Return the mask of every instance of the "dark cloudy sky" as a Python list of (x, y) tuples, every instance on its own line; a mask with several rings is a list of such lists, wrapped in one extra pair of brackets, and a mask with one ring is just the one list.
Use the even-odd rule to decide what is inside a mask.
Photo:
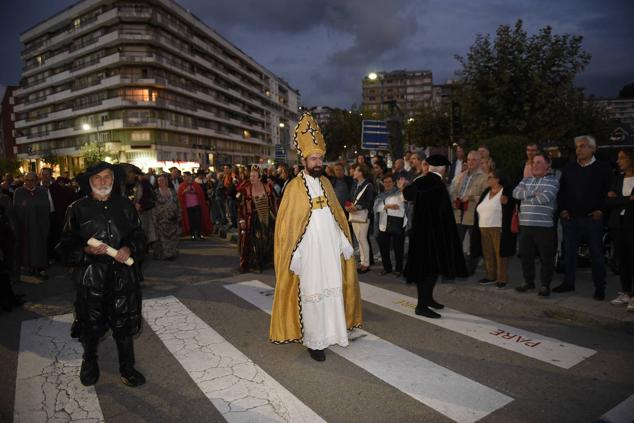
[[(458, 66), (454, 54), (465, 54), (478, 33), (494, 33), (499, 24), (513, 24), (518, 17), (524, 20), (525, 27), (532, 34), (545, 25), (551, 25), (556, 33), (570, 33), (584, 36), (584, 49), (592, 53), (592, 61), (577, 81), (589, 93), (604, 97), (613, 97), (624, 84), (634, 81), (634, 0), (480, 0), (329, 0), (319, 1), (295, 0), (178, 0), (181, 4), (248, 54), (301, 91), (303, 104), (347, 107), (360, 102), (362, 77), (372, 71), (403, 69), (429, 69), (433, 71), (434, 83), (440, 83), (452, 77)], [(36, 23), (75, 2), (71, 0), (0, 0), (0, 85), (18, 83), (21, 66), (19, 56), (19, 34)]]

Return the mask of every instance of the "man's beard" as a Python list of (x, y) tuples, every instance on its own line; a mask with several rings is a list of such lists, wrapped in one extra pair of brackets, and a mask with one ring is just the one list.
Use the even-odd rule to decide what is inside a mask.
[(111, 185), (107, 187), (100, 187), (98, 188), (91, 185), (92, 192), (97, 195), (101, 197), (105, 197), (111, 194), (112, 189), (114, 185)]
[(322, 174), (323, 168), (322, 166), (315, 166), (315, 167), (308, 169), (308, 171), (309, 175), (315, 178), (319, 178)]

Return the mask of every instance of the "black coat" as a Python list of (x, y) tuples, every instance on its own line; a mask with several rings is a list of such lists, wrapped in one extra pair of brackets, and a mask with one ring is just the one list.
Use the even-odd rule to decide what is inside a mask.
[[(627, 196), (622, 195), (624, 179), (624, 175), (621, 174), (615, 178), (614, 182), (610, 190), (616, 193), (618, 197), (608, 197), (606, 200), (606, 207), (610, 213), (608, 223), (609, 228), (614, 229), (624, 229), (620, 227), (624, 225), (629, 229), (634, 229), (634, 201), (630, 200), (630, 196), (634, 195), (634, 190)], [(621, 212), (625, 209), (625, 214), (621, 220)]]
[(422, 283), (426, 276), (442, 275), (450, 278), (455, 277), (464, 277), (468, 275), (461, 244), (459, 239), (449, 194), (443, 181), (437, 174), (431, 172), (417, 179), (403, 190), (404, 200), (413, 202), (414, 208), (407, 263), (405, 273), (408, 283)]
[[(360, 186), (356, 181), (354, 184), (351, 191), (351, 201), (355, 204), (357, 209), (362, 210), (364, 209), (369, 211), (368, 216), (371, 218), (373, 207), (375, 194), (374, 190), (373, 185), (369, 179), (365, 179)], [(357, 201), (357, 196), (367, 185), (367, 187), (359, 199)]]
[[(76, 318), (79, 325), (79, 336), (81, 340), (98, 338), (104, 335), (109, 326), (113, 331), (114, 336), (132, 336), (140, 331), (142, 319), (141, 312), (141, 296), (138, 266), (146, 251), (146, 238), (141, 227), (140, 219), (133, 205), (128, 199), (118, 195), (113, 195), (106, 201), (98, 201), (89, 196), (84, 197), (71, 204), (68, 209), (64, 229), (56, 251), (65, 265), (73, 268), (72, 278), (77, 289), (76, 310)], [(106, 255), (89, 255), (84, 250), (87, 241), (91, 236), (117, 249), (128, 247), (135, 262), (132, 268), (120, 263)]]
[[(518, 201), (513, 198), (512, 194), (513, 188), (509, 186), (503, 187), (502, 195), (508, 198), (508, 203), (502, 206), (502, 223), (500, 245), (500, 257), (511, 257), (515, 255), (517, 242), (517, 235), (511, 231), (511, 226), (513, 211), (516, 206)], [(476, 209), (473, 228), (471, 232), (470, 247), (470, 253), (472, 257), (478, 257), (482, 256), (481, 238), (479, 227), (479, 216)], [(490, 188), (487, 188), (482, 194), (478, 202), (480, 204), (490, 192)]]

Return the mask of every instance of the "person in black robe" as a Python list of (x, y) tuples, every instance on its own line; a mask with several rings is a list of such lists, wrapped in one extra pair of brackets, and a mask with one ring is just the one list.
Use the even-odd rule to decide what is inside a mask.
[[(138, 214), (131, 202), (112, 188), (119, 173), (112, 164), (102, 162), (86, 170), (80, 182), (83, 192), (91, 193), (69, 205), (60, 242), (55, 249), (64, 264), (73, 268), (72, 277), (76, 287), (75, 320), (70, 334), (79, 339), (84, 349), (83, 359), (80, 372), (81, 383), (87, 386), (93, 385), (98, 381), (99, 375), (97, 352), (100, 340), (110, 328), (117, 346), (121, 379), (127, 386), (139, 386), (145, 382), (145, 377), (134, 368), (135, 361), (132, 337), (140, 332), (142, 322), (140, 282), (135, 268), (146, 253), (146, 241)], [(117, 256), (113, 258), (107, 255), (105, 246), (93, 247), (87, 245), (88, 238), (94, 238), (118, 250)], [(123, 264), (130, 256), (136, 261), (132, 267)]]
[(44, 187), (37, 186), (37, 175), (33, 172), (28, 172), (24, 178), (24, 185), (16, 190), (13, 197), (14, 209), (17, 223), (16, 234), (16, 241), (18, 245), (18, 254), (16, 258), (18, 262), (18, 266), (22, 266), (28, 272), (43, 279), (47, 279), (48, 275), (46, 270), (48, 266), (48, 239), (50, 227), (50, 204), (47, 191)]
[(458, 235), (450, 198), (442, 176), (450, 164), (444, 156), (432, 155), (425, 160), (430, 167), (427, 173), (408, 184), (404, 177), (399, 180), (398, 185), (403, 193), (405, 200), (413, 203), (414, 209), (409, 244), (408, 259), (404, 273), (408, 283), (417, 283), (418, 303), (414, 313), (429, 318), (438, 318), (442, 316), (429, 308), (440, 309), (445, 307), (433, 299), (434, 287), (439, 276), (447, 278), (464, 277), (468, 275), (461, 244)]
[[(6, 311), (10, 311), (15, 307), (20, 307), (24, 302), (23, 295), (16, 295), (13, 290), (11, 280), (11, 275), (13, 271), (14, 257), (14, 245), (16, 240), (9, 212), (6, 208), (10, 207), (10, 201), (0, 201), (0, 309)], [(10, 200), (5, 194), (0, 193), (0, 198), (5, 197)]]

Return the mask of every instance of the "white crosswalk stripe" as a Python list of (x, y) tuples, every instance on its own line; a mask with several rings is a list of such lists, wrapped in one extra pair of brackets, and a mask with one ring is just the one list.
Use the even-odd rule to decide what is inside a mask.
[(426, 322), (499, 347), (566, 369), (570, 368), (595, 354), (595, 350), (578, 346), (528, 331), (448, 308), (442, 309), (442, 319), (426, 319), (413, 313), (418, 299), (361, 282), (361, 292), (363, 300)]
[[(512, 401), (512, 398), (436, 364), (363, 330), (355, 330), (352, 341), (347, 348), (331, 347), (331, 350), (363, 369), (431, 408), (457, 422), (465, 423), (474, 422), (503, 407)], [(270, 314), (272, 305), (271, 287), (259, 281), (249, 281), (224, 286), (229, 290), (264, 311)]]
[(603, 415), (599, 421), (599, 423), (634, 423), (634, 395), (631, 396)]
[(321, 418), (220, 335), (175, 298), (169, 297), (146, 300), (142, 303), (145, 320), (198, 386), (228, 422), (323, 422)]
[(80, 343), (70, 337), (70, 326), (73, 320), (72, 313), (48, 318), (41, 318), (24, 321), (22, 325), (18, 358), (14, 410), (14, 423), (65, 422), (74, 422), (95, 423), (105, 421), (94, 386), (85, 388), (79, 381), (79, 370), (81, 365), (82, 347)]
[[(192, 391), (206, 404), (211, 403), (228, 422), (279, 422), (284, 421), (321, 422), (325, 420), (316, 412), (327, 413), (324, 409), (312, 409), (279, 382), (250, 359), (174, 296), (143, 300), (143, 315), (150, 328), (201, 391)], [(27, 320), (22, 323), (15, 390), (14, 422), (105, 422), (96, 387), (83, 387), (79, 380), (82, 349), (79, 341), (69, 338), (73, 314)], [(374, 377), (387, 390), (404, 393), (430, 409), (456, 422), (475, 422), (513, 403), (514, 398), (455, 372), (364, 330), (354, 330), (348, 348), (333, 346), (330, 350)], [(442, 310), (443, 319), (423, 319), (427, 323), (564, 369), (568, 369), (597, 353), (592, 350), (448, 308)], [(412, 312), (417, 299), (361, 282), (363, 301), (421, 320)], [(222, 285), (232, 293), (270, 315), (274, 289), (259, 280)], [(632, 396), (602, 416), (602, 422), (631, 422), (634, 400)], [(148, 380), (149, 384), (161, 385), (161, 380)], [(144, 394), (142, 389), (133, 392)]]

